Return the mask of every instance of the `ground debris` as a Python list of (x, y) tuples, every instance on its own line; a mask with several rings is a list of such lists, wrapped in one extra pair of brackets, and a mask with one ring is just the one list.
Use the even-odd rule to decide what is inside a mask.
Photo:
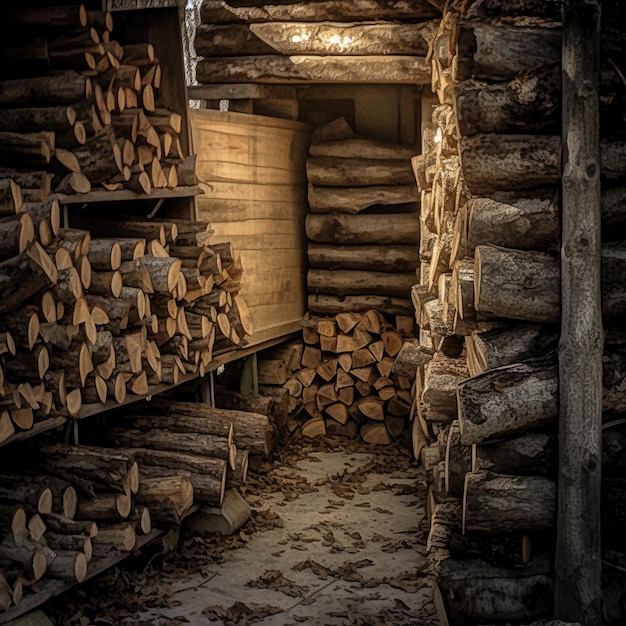
[(207, 606), (201, 613), (211, 621), (221, 621), (226, 626), (242, 626), (259, 622), (265, 618), (282, 612), (281, 608), (267, 605), (247, 604), (237, 601), (231, 607), (215, 606)]
[(266, 570), (265, 573), (256, 580), (250, 581), (246, 585), (255, 588), (261, 588), (279, 591), (291, 597), (305, 597), (308, 591), (308, 587), (302, 587), (290, 580), (284, 577), (282, 573), (278, 570)]

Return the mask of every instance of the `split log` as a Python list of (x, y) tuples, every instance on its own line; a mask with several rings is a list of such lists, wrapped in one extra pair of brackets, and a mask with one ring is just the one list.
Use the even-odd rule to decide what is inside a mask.
[(417, 339), (404, 341), (400, 350), (396, 356), (392, 369), (393, 373), (400, 376), (404, 376), (411, 380), (415, 379), (418, 368), (427, 364), (432, 359), (433, 354), (420, 345)]
[(309, 207), (312, 214), (337, 212), (351, 215), (356, 214), (365, 209), (377, 205), (401, 205), (418, 202), (419, 198), (415, 185), (384, 185), (361, 187), (324, 187), (309, 185), (308, 194)]
[(475, 376), (483, 372), (503, 366), (546, 355), (557, 348), (559, 336), (558, 329), (548, 325), (519, 323), (521, 324), (500, 326), (484, 331), (477, 331), (466, 337), (467, 360), (469, 375)]
[(478, 245), (488, 244), (526, 250), (547, 250), (556, 248), (559, 240), (559, 208), (558, 189), (547, 189), (530, 192), (500, 192), (485, 198), (472, 198), (467, 205), (468, 221), (466, 240), (467, 252), (471, 254)]
[(452, 87), (459, 136), (467, 136), (479, 133), (544, 132), (555, 129), (560, 111), (560, 67), (546, 68), (516, 76), (511, 82), (492, 84), (474, 81), (455, 82)]
[(561, 148), (561, 140), (559, 136), (536, 135), (478, 134), (473, 136), (461, 138), (461, 159), (465, 182), (471, 194), (488, 194), (496, 191), (521, 190), (544, 186), (556, 185), (560, 182)]
[(463, 512), (462, 529), (463, 533), (486, 533), (553, 528), (556, 520), (556, 484), (548, 478), (533, 476), (508, 476), (485, 471), (471, 472), (466, 475), (463, 503)]
[(312, 157), (307, 160), (306, 167), (308, 182), (314, 185), (330, 187), (352, 187), (390, 185), (408, 185), (414, 183), (414, 176), (409, 161), (377, 159), (329, 157)]
[(314, 294), (319, 292), (331, 295), (356, 295), (367, 294), (402, 297), (408, 298), (411, 287), (415, 281), (414, 273), (399, 274), (373, 271), (343, 270), (333, 270), (311, 269), (307, 275), (307, 284), (309, 293)]
[(354, 138), (313, 143), (310, 148), (310, 156), (315, 157), (350, 159), (370, 159), (390, 161), (408, 161), (415, 155), (415, 150), (398, 144), (379, 140)]
[(382, 313), (393, 315), (411, 315), (414, 310), (410, 298), (389, 297), (372, 295), (339, 296), (325, 295), (316, 294), (318, 295), (309, 295), (308, 300), (308, 309), (311, 313), (323, 315), (333, 315), (348, 312), (364, 312), (373, 308)]
[(338, 246), (309, 243), (307, 253), (310, 265), (314, 268), (331, 269), (365, 270), (383, 272), (393, 272), (397, 273), (414, 271), (419, 265), (419, 252), (416, 246), (382, 245), (358, 246)]
[(456, 83), (471, 78), (486, 79), (492, 81), (514, 79), (518, 74), (541, 67), (559, 64), (561, 57), (561, 29), (530, 26), (519, 26), (497, 25), (484, 22), (461, 22), (458, 27), (456, 46), (456, 56), (452, 77)]
[(472, 449), (461, 442), (460, 430), (458, 420), (455, 420), (451, 423), (446, 442), (445, 461), (445, 488), (447, 495), (455, 497), (462, 497), (465, 483), (465, 477), (468, 472), (472, 471)]
[(121, 520), (125, 519), (130, 515), (132, 508), (132, 498), (130, 494), (126, 493), (110, 493), (100, 492), (90, 499), (79, 499), (76, 515), (77, 520), (88, 521), (94, 520), (101, 521)]
[(438, 351), (425, 366), (423, 388), (419, 400), (421, 409), (426, 420), (433, 421), (451, 422), (457, 415), (457, 387), (466, 377), (466, 364), (465, 359), (448, 358)]
[(542, 252), (514, 250), (492, 246), (477, 246), (475, 253), (475, 307), (478, 312), (521, 320), (547, 323), (558, 322), (560, 318), (559, 258)]
[(296, 55), (285, 57), (270, 55), (260, 55), (247, 57), (204, 58), (197, 63), (197, 78), (200, 83), (276, 83), (303, 84), (311, 82), (332, 83), (375, 83), (430, 84), (430, 67), (424, 57), (404, 56), (336, 56), (322, 57), (303, 55)]
[(375, 244), (373, 245), (400, 244), (419, 245), (419, 225), (418, 221), (405, 214), (377, 215), (348, 215), (336, 214), (320, 215), (309, 214), (306, 219), (306, 236), (314, 242), (325, 243), (360, 245)]
[(528, 433), (520, 436), (504, 440), (482, 444), (474, 444), (472, 448), (471, 461), (472, 471), (486, 470), (500, 474), (552, 476), (555, 464), (555, 453), (556, 449), (554, 437), (546, 433)]
[(558, 368), (554, 365), (539, 360), (500, 367), (460, 382), (457, 389), (459, 410), (459, 418), (462, 442), (466, 445), (482, 442), (495, 437), (518, 433), (534, 428), (552, 424), (558, 415)]

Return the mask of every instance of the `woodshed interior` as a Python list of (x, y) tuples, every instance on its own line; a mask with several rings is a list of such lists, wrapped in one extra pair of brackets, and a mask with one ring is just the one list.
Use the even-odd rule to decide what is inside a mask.
[(625, 442), (626, 187), (624, 10), (616, 0), (187, 0), (28, 0), (0, 11), (0, 624), (27, 626), (266, 624), (473, 626), (595, 626), (626, 623)]

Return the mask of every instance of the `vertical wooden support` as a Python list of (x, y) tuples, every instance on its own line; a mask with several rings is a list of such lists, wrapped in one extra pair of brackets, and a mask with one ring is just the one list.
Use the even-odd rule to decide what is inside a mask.
[(602, 622), (601, 608), (600, 501), (603, 336), (600, 301), (600, 180), (598, 79), (599, 61), (600, 11), (597, 0), (563, 0), (563, 17), (563, 142), (561, 282), (562, 294), (562, 331), (559, 349), (560, 389), (558, 528), (555, 573), (555, 617), (568, 622), (579, 622), (588, 626), (599, 626)]
[(240, 392), (243, 394), (253, 394), (258, 395), (258, 379), (257, 358), (257, 354), (254, 353), (243, 359), (243, 366), (240, 381)]

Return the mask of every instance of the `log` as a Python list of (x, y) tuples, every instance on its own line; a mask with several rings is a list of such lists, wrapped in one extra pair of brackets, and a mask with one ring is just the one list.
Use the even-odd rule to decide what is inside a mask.
[(154, 519), (164, 522), (178, 524), (182, 521), (184, 514), (193, 504), (193, 487), (191, 482), (186, 476), (169, 476), (171, 477), (152, 478), (143, 480), (136, 498), (136, 502), (148, 506)]
[(538, 135), (478, 134), (468, 137), (461, 137), (461, 159), (465, 182), (471, 194), (487, 194), (498, 191), (521, 190), (558, 184), (561, 176), (561, 140), (559, 136)]
[(36, 107), (3, 109), (3, 113), (0, 123), (0, 131), (22, 133), (31, 133), (41, 131), (53, 132), (60, 134), (72, 130), (73, 125), (71, 108), (64, 105)]
[(4, 131), (0, 133), (0, 162), (5, 163), (9, 166), (15, 167), (17, 161), (22, 166), (28, 166), (35, 167), (49, 164), (51, 159), (53, 148), (49, 145), (54, 142), (54, 133), (38, 132), (40, 133), (20, 133), (9, 131)]
[(420, 20), (438, 17), (439, 11), (429, 2), (424, 1), (408, 3), (400, 0), (351, 0), (338, 4), (331, 0), (320, 0), (313, 6), (306, 2), (295, 2), (288, 5), (280, 3), (256, 5), (247, 2), (245, 6), (221, 0), (203, 0), (201, 7), (200, 17), (202, 23), (208, 24), (270, 22), (279, 21), (318, 21), (325, 20), (341, 22), (345, 21), (380, 20)]
[(517, 76), (509, 82), (491, 84), (473, 80), (454, 83), (452, 87), (458, 132), (460, 136), (467, 136), (479, 133), (548, 132), (556, 128), (560, 111), (560, 90), (561, 86), (560, 67), (539, 68), (540, 69)]
[(626, 249), (621, 242), (614, 242), (602, 246), (601, 251), (601, 296), (602, 314), (605, 319), (616, 318), (626, 314), (626, 307), (624, 304), (625, 289), (623, 279), (625, 275), (626, 263)]
[(445, 490), (448, 496), (457, 497), (462, 497), (465, 483), (465, 475), (472, 470), (472, 448), (463, 444), (461, 440), (459, 424), (458, 420), (454, 420), (450, 425), (446, 441), (445, 460)]
[(419, 198), (415, 185), (384, 185), (361, 187), (324, 187), (309, 185), (308, 198), (311, 213), (332, 213), (336, 212), (353, 215), (367, 208), (377, 205), (400, 205), (417, 202)]
[(456, 58), (453, 67), (452, 78), (456, 83), (470, 78), (486, 79), (492, 82), (499, 80), (511, 80), (519, 74), (545, 66), (555, 65), (559, 63), (561, 58), (561, 29), (532, 26), (519, 26), (497, 25), (480, 22), (461, 22), (458, 28), (456, 44)]
[(533, 476), (508, 476), (485, 471), (471, 472), (466, 475), (463, 499), (462, 533), (485, 533), (554, 528), (556, 521), (556, 484), (548, 478)]
[(342, 296), (322, 295), (308, 295), (308, 309), (312, 314), (329, 315), (333, 315), (348, 312), (364, 312), (373, 308), (382, 313), (393, 315), (409, 315), (413, 312), (413, 308), (410, 299), (406, 298), (390, 297), (375, 295), (364, 295)]
[(97, 551), (103, 547), (118, 550), (124, 552), (131, 552), (136, 545), (137, 538), (135, 529), (132, 523), (124, 522), (120, 523), (101, 525), (98, 535), (94, 539), (94, 547)]
[(87, 521), (70, 519), (59, 514), (51, 513), (45, 516), (45, 525), (50, 531), (58, 534), (71, 535), (77, 535), (86, 536), (92, 538), (98, 534), (98, 527), (95, 521)]
[(5, 215), (12, 215), (18, 212), (22, 207), (24, 202), (22, 192), (19, 184), (10, 178), (0, 179), (0, 214)]
[(477, 331), (466, 337), (467, 358), (469, 375), (475, 376), (483, 372), (503, 366), (546, 355), (556, 349), (558, 345), (559, 333), (557, 328), (543, 324), (521, 324), (499, 326), (485, 331)]
[[(57, 278), (57, 271), (49, 256), (37, 242), (32, 242), (23, 253), (0, 263), (0, 289), (3, 295), (2, 302), (0, 302), (0, 314), (19, 308), (22, 303), (30, 297), (50, 286), (56, 284)], [(25, 281), (23, 276), (28, 276), (29, 280)]]
[(475, 307), (477, 312), (533, 322), (551, 323), (560, 321), (559, 259), (547, 253), (532, 251), (522, 251), (492, 246), (477, 246), (475, 253)]
[(361, 160), (368, 159), (391, 161), (408, 161), (415, 155), (415, 149), (406, 147), (399, 144), (380, 140), (355, 138), (350, 139), (317, 142), (310, 146), (310, 156), (315, 157), (324, 157)]
[(430, 83), (430, 68), (424, 57), (400, 56), (335, 56), (321, 57), (302, 55), (295, 55), (287, 57), (267, 55), (245, 57), (205, 58), (197, 63), (197, 80), (201, 83), (270, 83), (305, 84), (310, 82), (329, 83), (379, 83), (424, 84)]
[(251, 514), (251, 510), (248, 504), (238, 492), (233, 489), (229, 489), (226, 493), (221, 507), (202, 507), (199, 513), (185, 521), (185, 528), (191, 529), (194, 534), (219, 533), (223, 536), (229, 535), (235, 532), (247, 521)]
[(473, 445), (471, 456), (471, 471), (485, 470), (502, 474), (552, 476), (555, 465), (555, 455), (556, 449), (554, 437), (547, 433), (527, 433), (516, 437), (495, 442)]
[(110, 427), (103, 433), (103, 437), (117, 447), (141, 447), (164, 451), (183, 452), (208, 456), (221, 459), (230, 460), (234, 465), (234, 458), (231, 459), (232, 446), (226, 437), (197, 433), (191, 433), (164, 431), (153, 427), (147, 430), (132, 429), (125, 426), (120, 427)]
[(551, 425), (558, 414), (558, 372), (556, 367), (548, 362), (537, 360), (497, 368), (460, 382), (457, 389), (459, 409), (459, 418), (462, 440), (465, 445), (482, 442), (495, 437), (518, 433), (538, 427)]
[(74, 103), (87, 97), (89, 79), (78, 72), (72, 71), (62, 71), (43, 76), (31, 77), (0, 81), (0, 105), (4, 106), (27, 105), (42, 105), (47, 106)]
[(416, 378), (417, 370), (428, 363), (432, 359), (433, 354), (422, 346), (417, 339), (411, 339), (403, 342), (402, 346), (395, 358), (392, 369), (392, 373), (413, 380)]
[(321, 269), (364, 270), (383, 272), (393, 272), (397, 273), (415, 271), (419, 264), (419, 252), (415, 246), (383, 245), (358, 246), (339, 246), (309, 243), (307, 250), (309, 262), (312, 267)]
[(306, 167), (308, 182), (314, 185), (330, 187), (351, 187), (391, 185), (408, 185), (414, 183), (414, 176), (409, 161), (377, 159), (329, 157), (312, 157), (307, 160)]
[(530, 536), (524, 532), (502, 533), (486, 535), (462, 535), (459, 529), (454, 528), (445, 547), (449, 550), (451, 556), (462, 559), (473, 558), (479, 558), (497, 567), (518, 568), (523, 571), (524, 567), (529, 564), (533, 547)]
[(27, 535), (23, 535), (16, 539), (11, 536), (6, 536), (0, 543), (0, 559), (7, 559), (11, 561), (15, 561), (23, 565), (25, 574), (36, 581), (42, 578), (55, 556), (51, 550), (40, 543), (34, 541)]
[(104, 521), (121, 520), (125, 519), (130, 515), (132, 508), (132, 496), (128, 493), (111, 493), (99, 492), (96, 496), (91, 499), (79, 499), (76, 515), (77, 520), (88, 521)]
[(359, 245), (373, 244), (377, 245), (394, 244), (405, 244), (417, 246), (419, 242), (419, 222), (404, 214), (374, 215), (309, 214), (306, 219), (306, 234), (309, 239), (315, 242), (324, 243)]
[(177, 433), (195, 433), (215, 436), (227, 440), (229, 447), (233, 440), (233, 424), (226, 421), (214, 421), (203, 416), (190, 416), (176, 413), (175, 409), (168, 411), (152, 409), (152, 404), (136, 406), (137, 414), (128, 414), (123, 416), (120, 421), (121, 425), (124, 429), (155, 429)]
[(307, 275), (307, 285), (310, 294), (323, 293), (331, 295), (356, 295), (367, 294), (402, 297), (408, 298), (411, 286), (416, 282), (414, 273), (399, 274), (371, 271), (345, 270), (333, 270), (311, 269)]
[(467, 205), (468, 215), (468, 222), (466, 240), (467, 251), (470, 255), (477, 246), (487, 244), (526, 250), (553, 250), (557, 247), (559, 239), (559, 190), (549, 188), (530, 192), (500, 192), (485, 198), (471, 198)]
[(472, 559), (458, 560), (447, 558), (439, 566), (439, 587), (448, 611), (451, 624), (462, 626), (474, 623), (484, 623), (494, 620), (502, 622), (513, 621), (523, 622), (548, 613), (552, 609), (553, 597), (553, 583), (548, 571), (534, 574), (521, 574), (512, 569), (501, 568), (490, 565), (484, 561)]
[(249, 450), (250, 454), (266, 456), (270, 451), (272, 443), (272, 436), (268, 416), (247, 412), (214, 408), (205, 403), (167, 401), (157, 398), (152, 401), (151, 406), (161, 414), (176, 416), (178, 415), (201, 418), (211, 421), (233, 426), (234, 432), (234, 440), (240, 448)]
[(419, 401), (425, 420), (432, 421), (450, 422), (456, 417), (458, 408), (457, 387), (466, 377), (466, 364), (465, 359), (448, 358), (440, 352), (436, 352), (433, 357), (425, 366), (423, 387)]

